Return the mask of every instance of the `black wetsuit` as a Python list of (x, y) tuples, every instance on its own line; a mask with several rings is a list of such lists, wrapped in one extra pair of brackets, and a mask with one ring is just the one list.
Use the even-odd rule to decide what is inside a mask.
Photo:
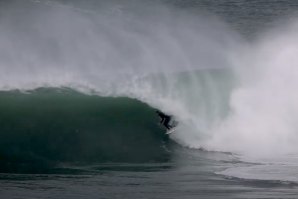
[(171, 121), (171, 116), (165, 114), (159, 111), (156, 111), (159, 116), (161, 119), (160, 123), (162, 124), (169, 130), (173, 127), (169, 125), (170, 119)]

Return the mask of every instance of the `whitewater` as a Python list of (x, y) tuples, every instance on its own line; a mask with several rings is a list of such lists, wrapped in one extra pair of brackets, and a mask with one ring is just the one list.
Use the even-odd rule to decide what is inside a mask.
[[(143, 2), (139, 1), (101, 1), (88, 4), (72, 1), (16, 1), (9, 3), (1, 3), (0, 34), (0, 88), (3, 107), (17, 107), (16, 103), (26, 103), (19, 107), (20, 112), (15, 112), (15, 116), (27, 112), (26, 117), (38, 118), (48, 107), (56, 113), (48, 117), (54, 120), (63, 108), (74, 115), (84, 113), (71, 110), (89, 103), (101, 110), (105, 107), (110, 107), (120, 119), (128, 123), (127, 132), (133, 131), (133, 122), (138, 118), (144, 118), (142, 124), (156, 132), (155, 138), (149, 137), (149, 131), (144, 134), (153, 141), (145, 147), (163, 145), (166, 139), (158, 126), (150, 126), (152, 121), (159, 123), (153, 112), (157, 109), (173, 116), (179, 123), (176, 132), (170, 135), (170, 140), (187, 149), (194, 150), (199, 154), (204, 152), (218, 154), (220, 161), (229, 163), (212, 172), (221, 176), (250, 180), (260, 180), (287, 183), (298, 183), (298, 177), (296, 173), (298, 152), (298, 96), (297, 92), (298, 74), (297, 66), (298, 42), (298, 23), (294, 14), (275, 21), (269, 28), (265, 27), (256, 34), (252, 35), (239, 26), (232, 25), (220, 16), (211, 12), (201, 12), (171, 4), (166, 1)], [(92, 147), (82, 153), (80, 161), (85, 160), (85, 155), (93, 150), (99, 150), (94, 139), (102, 140), (106, 138), (90, 133), (88, 137), (78, 133), (78, 137), (84, 137)], [(76, 148), (63, 156), (46, 156), (59, 161), (76, 159), (71, 154), (81, 150)], [(39, 100), (46, 98), (50, 100), (38, 105), (40, 112), (33, 117), (29, 108)], [(102, 119), (102, 124), (93, 128), (99, 131), (108, 131), (108, 126), (102, 126), (110, 121)], [(69, 120), (69, 126), (83, 123), (87, 120)], [(95, 113), (102, 116), (109, 115), (109, 110)], [(87, 160), (92, 162), (98, 154), (94, 152)], [(106, 155), (107, 162), (112, 162), (117, 158)], [(125, 120), (131, 114), (136, 114), (135, 120)], [(12, 100), (11, 96), (16, 96), (24, 101)], [(162, 150), (156, 150), (156, 154), (167, 154)], [(68, 131), (64, 131), (65, 139), (69, 139)], [(84, 128), (88, 128), (96, 123), (89, 123)], [(126, 158), (122, 155), (118, 162)], [(40, 142), (46, 145), (47, 139)], [(109, 140), (116, 140), (116, 135)], [(116, 128), (111, 131), (122, 131)], [(53, 102), (61, 105), (54, 106)], [(133, 149), (126, 149), (132, 153)], [(149, 149), (145, 152), (150, 154)], [(62, 147), (60, 151), (66, 150)]]

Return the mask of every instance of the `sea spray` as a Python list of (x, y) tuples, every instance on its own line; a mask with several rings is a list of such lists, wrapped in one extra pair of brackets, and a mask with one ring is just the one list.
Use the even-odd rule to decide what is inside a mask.
[(214, 148), (218, 150), (231, 151), (252, 156), (263, 157), (267, 157), (297, 153), (298, 151), (297, 145), (298, 139), (298, 123), (297, 82), (298, 73), (296, 69), (298, 48), (297, 43), (298, 39), (297, 34), (297, 23), (295, 22), (274, 30), (263, 35), (260, 39), (253, 43), (240, 54), (237, 63), (236, 74), (240, 82), (237, 88), (232, 92), (230, 103), (231, 111), (229, 117), (214, 129), (214, 138), (208, 143)]
[(59, 3), (47, 3), (31, 1), (15, 1), (17, 3), (0, 8), (3, 12), (0, 22), (1, 62), (0, 86), (2, 90), (20, 89), (25, 90), (41, 87), (69, 87), (83, 92), (106, 96), (124, 96), (138, 99), (156, 108), (173, 115), (179, 122), (177, 133), (171, 137), (185, 146), (254, 155), (270, 155), (296, 152), (296, 117), (295, 72), (296, 38), (295, 34), (296, 26), (292, 25), (274, 34), (268, 34), (252, 43), (244, 42), (238, 34), (214, 17), (188, 13), (178, 8), (159, 3), (144, 4), (140, 3), (128, 4), (120, 4), (116, 2), (104, 3), (92, 9), (73, 6)]

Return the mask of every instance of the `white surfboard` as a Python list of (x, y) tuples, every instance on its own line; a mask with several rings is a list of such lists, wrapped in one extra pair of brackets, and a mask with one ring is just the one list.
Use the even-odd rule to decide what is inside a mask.
[(176, 130), (176, 128), (173, 128), (169, 130), (166, 132), (167, 135), (175, 132)]

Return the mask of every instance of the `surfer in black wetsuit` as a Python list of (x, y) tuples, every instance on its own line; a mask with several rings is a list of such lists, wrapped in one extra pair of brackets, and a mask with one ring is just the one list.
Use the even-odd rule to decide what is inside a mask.
[(160, 111), (156, 110), (156, 112), (161, 119), (160, 123), (162, 124), (169, 130), (173, 127), (169, 125), (170, 119), (171, 121), (171, 116), (165, 114)]

